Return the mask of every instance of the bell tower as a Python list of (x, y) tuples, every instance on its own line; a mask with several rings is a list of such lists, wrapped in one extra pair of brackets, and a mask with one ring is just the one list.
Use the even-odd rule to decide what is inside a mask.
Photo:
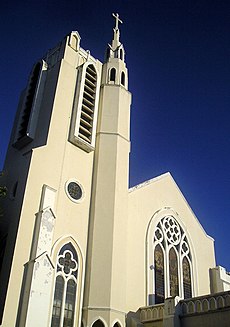
[(130, 141), (130, 115), (131, 95), (128, 89), (128, 73), (125, 62), (125, 53), (124, 48), (120, 41), (120, 32), (117, 24), (122, 22), (117, 14), (113, 14), (115, 21), (115, 26), (113, 30), (113, 38), (106, 51), (105, 61), (102, 68), (102, 79), (100, 92), (99, 111), (95, 152), (90, 220), (89, 239), (87, 255), (86, 277), (83, 314), (84, 325), (91, 325), (99, 319), (110, 326), (117, 322), (124, 325), (125, 321), (126, 301), (126, 243), (127, 239), (126, 226), (128, 211), (128, 185)]

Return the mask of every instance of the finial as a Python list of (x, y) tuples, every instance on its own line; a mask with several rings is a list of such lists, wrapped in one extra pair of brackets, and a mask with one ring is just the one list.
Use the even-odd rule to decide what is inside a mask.
[(122, 25), (123, 21), (119, 18), (119, 14), (117, 12), (116, 14), (112, 13), (112, 15), (115, 19), (115, 30), (118, 30), (119, 29), (118, 24), (121, 23)]

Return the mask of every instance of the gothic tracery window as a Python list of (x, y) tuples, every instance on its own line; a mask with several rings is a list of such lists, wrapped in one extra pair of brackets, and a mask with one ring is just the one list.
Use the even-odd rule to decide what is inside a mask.
[(78, 260), (76, 252), (71, 243), (67, 243), (69, 244), (64, 245), (59, 252), (57, 261), (56, 274), (55, 288), (53, 301), (53, 305), (51, 327), (73, 327), (74, 321), (75, 307), (77, 287), (78, 264)]
[(185, 233), (174, 217), (169, 215), (162, 218), (156, 226), (153, 240), (154, 254), (154, 285), (155, 303), (160, 303), (164, 302), (164, 298), (178, 295), (183, 298), (188, 298), (192, 296), (191, 262), (192, 264), (190, 248)]

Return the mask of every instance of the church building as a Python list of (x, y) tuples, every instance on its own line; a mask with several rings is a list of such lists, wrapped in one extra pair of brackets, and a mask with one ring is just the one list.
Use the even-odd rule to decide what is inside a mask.
[(107, 46), (104, 63), (93, 57), (90, 52), (80, 48), (80, 34), (75, 31), (66, 36), (61, 42), (33, 66), (26, 88), (22, 91), (7, 153), (1, 185), (6, 185), (8, 193), (1, 203), (4, 214), (0, 219), (0, 327), (152, 327), (167, 327), (218, 326), (229, 326), (230, 316), (230, 276), (223, 267), (216, 267), (214, 245), (214, 240), (208, 236), (190, 207), (171, 175), (167, 173), (130, 188), (129, 182), (130, 126), (131, 95), (128, 86), (128, 72), (126, 64), (124, 47), (120, 40), (119, 25), (121, 21), (118, 14), (113, 14), (115, 21), (112, 42)]

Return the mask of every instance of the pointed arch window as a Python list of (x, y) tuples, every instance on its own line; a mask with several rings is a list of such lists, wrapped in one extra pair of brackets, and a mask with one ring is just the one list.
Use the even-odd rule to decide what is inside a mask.
[(74, 144), (79, 146), (88, 152), (92, 151), (94, 149), (95, 143), (96, 126), (97, 118), (98, 105), (99, 87), (99, 80), (97, 70), (93, 64), (86, 63), (79, 68), (73, 108), (73, 112), (72, 116), (70, 132), (70, 141)]
[(121, 74), (121, 83), (124, 87), (125, 85), (125, 74), (123, 71)]
[(92, 327), (105, 327), (104, 323), (99, 319), (97, 320), (93, 323)]
[(112, 326), (115, 327), (121, 327), (121, 325), (117, 322)]
[(123, 60), (124, 58), (123, 50), (121, 48), (120, 50), (120, 59)]
[(166, 216), (160, 220), (155, 229), (152, 246), (153, 246), (153, 269), (154, 274), (153, 279), (153, 294), (155, 294), (155, 303), (162, 303), (166, 297), (174, 296), (178, 295), (182, 298), (187, 298), (192, 297), (192, 270), (191, 272), (192, 263), (191, 252), (187, 238), (182, 228), (173, 216)]
[(77, 254), (74, 248), (71, 243), (67, 243), (69, 244), (64, 245), (59, 252), (57, 260), (56, 273), (55, 288), (54, 293), (52, 315), (51, 323), (51, 327), (73, 327), (74, 323), (75, 311), (75, 307), (77, 288), (78, 266), (78, 259)]
[(113, 67), (110, 71), (110, 81), (111, 81), (115, 82), (116, 78), (116, 69), (114, 68)]

